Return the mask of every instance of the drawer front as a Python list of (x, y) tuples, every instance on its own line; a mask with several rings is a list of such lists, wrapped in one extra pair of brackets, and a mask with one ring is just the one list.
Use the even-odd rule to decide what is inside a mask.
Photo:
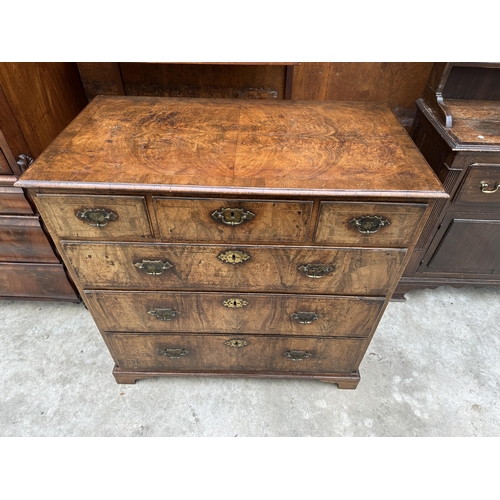
[(3, 150), (0, 146), (0, 175), (11, 175), (13, 174), (6, 156)]
[(500, 206), (500, 165), (486, 165), (480, 165), (472, 166), (457, 196), (456, 201), (457, 204), (466, 203), (477, 203), (484, 205)]
[(248, 243), (265, 242), (301, 242), (306, 241), (313, 202), (283, 201), (264, 201), (242, 200), (165, 198), (157, 197), (153, 201), (162, 241), (169, 242), (191, 241), (196, 242), (244, 242)]
[(109, 240), (117, 239), (127, 241), (134, 240), (139, 241), (152, 239), (152, 234), (150, 226), (144, 197), (138, 196), (83, 196), (38, 194), (37, 199), (37, 205), (42, 216), (49, 228), (62, 238), (72, 238), (92, 240)]
[(427, 205), (423, 204), (346, 203), (328, 202), (322, 202), (320, 208), (320, 214), (315, 236), (315, 242), (320, 244), (383, 247), (408, 247), (425, 212)]
[(0, 186), (0, 214), (27, 215), (33, 215), (33, 210), (25, 197), (22, 189), (10, 186)]
[(358, 357), (366, 341), (362, 339), (316, 339), (296, 337), (243, 336), (227, 335), (160, 335), (108, 334), (107, 337), (110, 348), (121, 369), (129, 370), (162, 371), (160, 370), (191, 371), (267, 371), (313, 373), (347, 373), (355, 370)]
[(385, 295), (400, 269), (406, 251), (399, 249), (358, 249), (250, 246), (198, 245), (155, 244), (95, 243), (61, 242), (64, 250), (84, 288), (114, 288), (146, 290), (223, 290), (293, 292), (312, 294)]
[(6, 263), (0, 262), (0, 297), (4, 298), (31, 299), (45, 299), (78, 302), (79, 300), (75, 292), (69, 282), (62, 264), (17, 263)]
[(59, 260), (54, 253), (53, 249), (41, 227), (37, 216), (0, 216), (0, 261), (7, 262), (34, 262), (59, 263)]
[(373, 298), (277, 295), (213, 293), (161, 292), (132, 292), (86, 291), (87, 304), (101, 330), (111, 332), (175, 332), (209, 333), (215, 331), (222, 333), (269, 334), (365, 337), (369, 335), (384, 303), (384, 298)]

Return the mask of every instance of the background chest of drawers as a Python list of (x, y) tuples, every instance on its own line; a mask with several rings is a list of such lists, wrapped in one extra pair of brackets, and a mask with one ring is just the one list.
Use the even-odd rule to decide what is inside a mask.
[(359, 365), (434, 201), (447, 195), (401, 126), (384, 105), (355, 103), (270, 102), (190, 99), (103, 97), (95, 99), (41, 156), (17, 184), (29, 189), (115, 361), (114, 376), (119, 383), (132, 383), (141, 378), (164, 375), (248, 376), (313, 378), (355, 389), (359, 380)]

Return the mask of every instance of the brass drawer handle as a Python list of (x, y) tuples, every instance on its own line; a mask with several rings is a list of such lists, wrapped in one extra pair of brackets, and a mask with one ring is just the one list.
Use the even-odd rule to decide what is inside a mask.
[(222, 302), (223, 306), (229, 308), (240, 308), (245, 307), (250, 304), (249, 303), (249, 302), (243, 299), (237, 298), (229, 298), (231, 299), (227, 299)]
[(148, 314), (157, 318), (158, 320), (163, 321), (170, 321), (177, 316), (181, 314), (180, 312), (172, 309), (157, 308), (152, 310), (148, 311)]
[(384, 217), (375, 215), (371, 216), (367, 215), (368, 216), (362, 216), (358, 218), (354, 218), (348, 222), (349, 224), (357, 228), (359, 232), (366, 235), (375, 233), (382, 227), (390, 225), (390, 221)]
[(497, 182), (495, 185), (494, 189), (490, 190), (488, 190), (489, 186), (487, 182), (485, 181), (483, 181), (480, 183), (481, 191), (486, 194), (490, 194), (494, 193), (498, 191), (500, 187), (500, 182)]
[(313, 264), (304, 264), (298, 267), (298, 270), (304, 272), (306, 276), (310, 278), (317, 279), (322, 278), (324, 275), (334, 271), (335, 269), (335, 265), (328, 265), (320, 263), (315, 263)]
[(143, 260), (140, 262), (134, 263), (134, 266), (142, 270), (149, 275), (161, 275), (164, 271), (169, 269), (173, 267), (173, 265), (167, 261), (163, 262), (160, 260)]
[(241, 208), (222, 208), (219, 210), (214, 211), (211, 215), (214, 219), (218, 220), (220, 219), (224, 224), (233, 226), (241, 224), (247, 220), (252, 220), (255, 216), (255, 214), (251, 212)]
[(291, 315), (291, 318), (301, 324), (310, 324), (314, 322), (315, 320), (319, 319), (319, 315), (317, 313), (313, 312), (298, 312)]
[(295, 362), (304, 360), (305, 359), (312, 356), (312, 353), (308, 352), (309, 351), (297, 350), (291, 350), (283, 353), (285, 356)]
[(180, 357), (188, 355), (189, 353), (190, 352), (185, 349), (179, 348), (166, 348), (162, 349), (159, 349), (158, 351), (160, 355), (168, 357), (172, 359), (179, 359)]
[(226, 263), (233, 264), (233, 265), (244, 262), (249, 259), (250, 259), (250, 255), (242, 251), (238, 250), (228, 250), (223, 252), (217, 256), (220, 260)]
[(247, 346), (249, 343), (248, 341), (241, 339), (231, 339), (229, 340), (224, 342), (225, 345), (238, 348)]
[(117, 219), (118, 215), (114, 212), (110, 210), (103, 208), (95, 208), (91, 209), (83, 209), (79, 211), (74, 215), (85, 222), (89, 225), (95, 227), (105, 227), (108, 223)]

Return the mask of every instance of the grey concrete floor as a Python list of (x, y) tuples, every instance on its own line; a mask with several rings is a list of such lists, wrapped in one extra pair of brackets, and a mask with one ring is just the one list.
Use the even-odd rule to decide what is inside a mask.
[(184, 378), (162, 378), (139, 381), (134, 385), (117, 385), (111, 373), (113, 363), (90, 315), (83, 305), (57, 302), (0, 301), (0, 436), (7, 436), (316, 436), (500, 436), (500, 289), (490, 288), (481, 289), (441, 287), (435, 290), (420, 290), (407, 293), (407, 302), (392, 302), (387, 309), (360, 369), (362, 379), (356, 391), (339, 390), (336, 386), (315, 381), (248, 379)]

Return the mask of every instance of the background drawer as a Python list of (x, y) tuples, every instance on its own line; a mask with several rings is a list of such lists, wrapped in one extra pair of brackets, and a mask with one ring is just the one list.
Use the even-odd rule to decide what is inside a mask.
[(494, 193), (484, 193), (481, 189), (481, 183), (485, 182), (489, 185), (483, 189), (488, 190), (495, 190), (495, 186), (500, 184), (500, 165), (488, 165), (484, 164), (471, 167), (467, 176), (456, 198), (455, 203), (477, 203), (483, 205), (487, 205), (500, 206), (500, 187)]
[(18, 263), (6, 263), (0, 262), (0, 296), (3, 298), (12, 298), (60, 300), (64, 301), (79, 302), (79, 299), (69, 282), (62, 265), (58, 264)]
[(41, 227), (37, 216), (0, 216), (0, 261), (9, 262), (36, 262), (59, 263), (58, 259), (55, 255), (51, 245)]
[[(107, 240), (111, 239), (132, 240), (152, 240), (152, 234), (148, 218), (145, 200), (143, 196), (91, 196), (38, 194), (37, 199), (37, 205), (42, 216), (50, 230), (62, 238), (74, 238)], [(115, 214), (110, 217), (115, 220), (104, 221), (105, 226), (97, 227), (90, 225), (75, 214), (95, 209), (104, 209)]]
[[(345, 203), (329, 202), (322, 202), (320, 208), (320, 214), (315, 236), (315, 243), (337, 245), (342, 244), (354, 246), (408, 247), (411, 242), (420, 221), (425, 212), (427, 205), (423, 204)], [(379, 216), (391, 223), (377, 228), (375, 224), (376, 233), (364, 234), (359, 231), (354, 223), (349, 223), (354, 219), (360, 220), (364, 216)]]
[[(250, 246), (238, 246), (237, 252), (230, 246), (220, 245), (132, 244), (63, 242), (62, 245), (71, 264), (85, 288), (114, 288), (146, 290), (221, 290), (295, 292), (310, 294), (385, 295), (400, 269), (406, 250), (396, 249), (360, 249)], [(159, 275), (150, 275), (135, 265), (147, 260), (160, 261), (171, 266)], [(333, 270), (319, 279), (309, 277), (300, 268), (318, 263), (326, 264)], [(237, 253), (241, 256), (249, 256), (248, 260), (235, 264), (222, 261), (220, 257), (225, 255), (229, 260)]]
[[(187, 335), (183, 336), (167, 335), (135, 335), (107, 334), (107, 338), (111, 351), (121, 369), (153, 371), (158, 370), (208, 370), (221, 371), (225, 370), (252, 371), (279, 371), (284, 372), (323, 373), (350, 372), (356, 369), (356, 362), (366, 341), (362, 339), (317, 339), (294, 337), (242, 336), (226, 335)], [(291, 351), (301, 351), (308, 354), (304, 359), (295, 361), (284, 353)], [(161, 352), (180, 356), (173, 359)], [(241, 347), (226, 345), (232, 341)]]
[(0, 214), (25, 215), (32, 215), (33, 211), (24, 194), (23, 189), (14, 187), (12, 185), (17, 179), (12, 176), (4, 176), (8, 179), (11, 179), (11, 185), (8, 185), (5, 179), (0, 178)]
[(313, 202), (281, 201), (229, 200), (221, 199), (187, 199), (154, 197), (153, 201), (162, 241), (180, 241), (209, 242), (228, 241), (253, 243), (258, 242), (301, 242), (307, 239), (308, 229)]
[[(278, 295), (213, 293), (161, 292), (132, 292), (86, 291), (87, 302), (92, 313), (101, 330), (112, 332), (178, 332), (209, 333), (215, 331), (223, 333), (273, 334), (366, 337), (370, 334), (374, 323), (384, 303), (384, 298), (374, 298)], [(310, 321), (305, 324), (298, 321)]]

